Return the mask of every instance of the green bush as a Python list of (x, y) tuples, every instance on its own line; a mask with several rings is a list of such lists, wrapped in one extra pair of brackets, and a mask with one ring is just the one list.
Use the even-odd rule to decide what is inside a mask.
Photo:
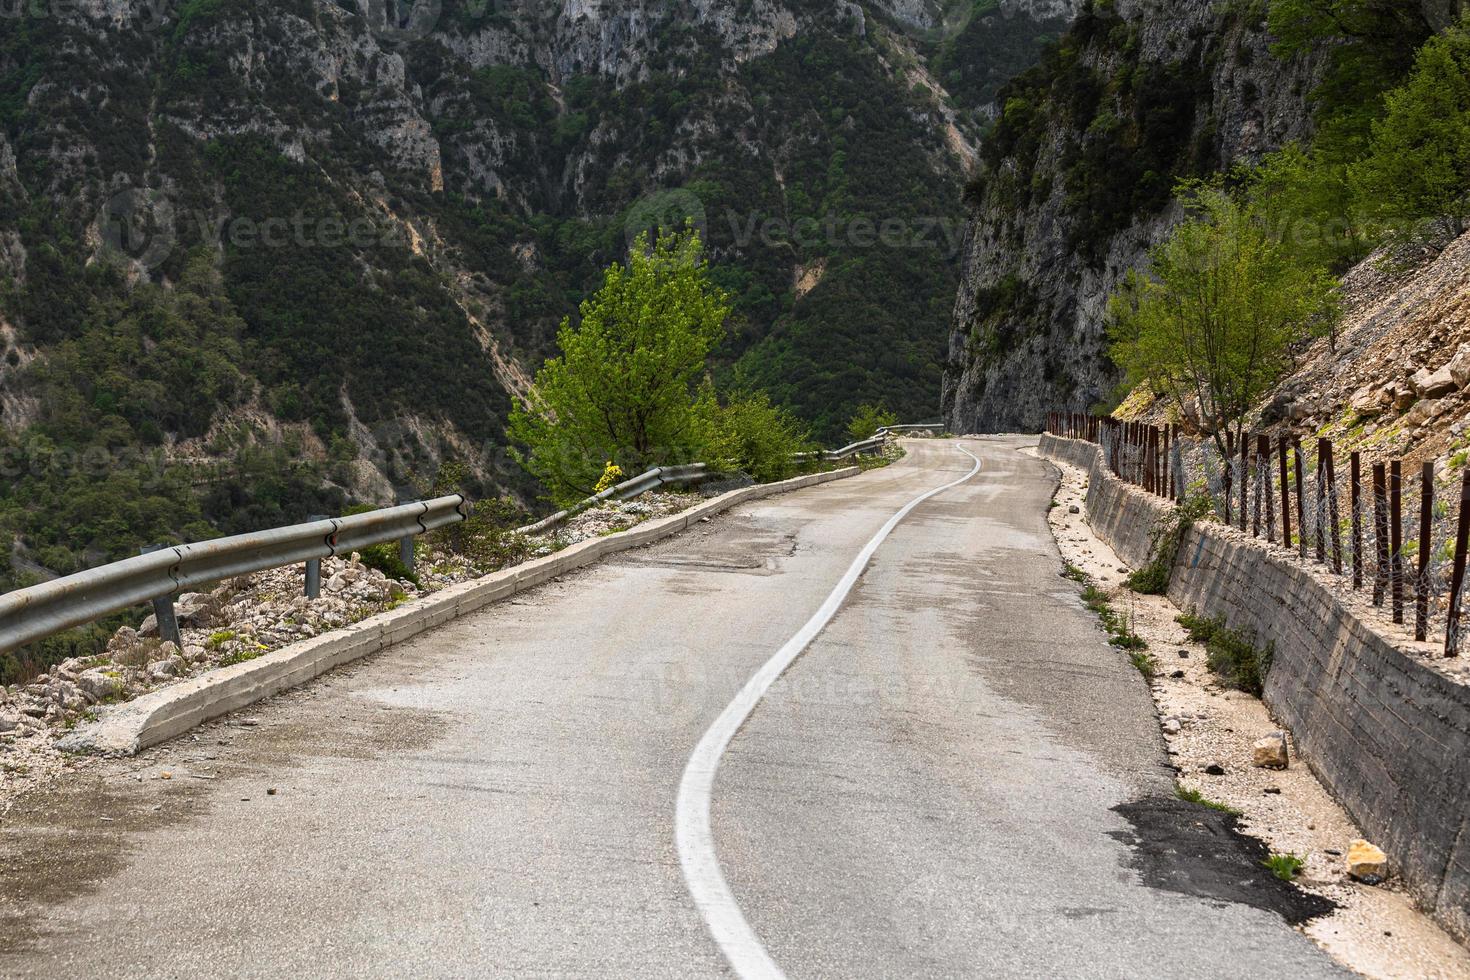
[(511, 413), (510, 434), (528, 449), (522, 463), (545, 484), (554, 501), (566, 506), (591, 494), (610, 459), (632, 474), (656, 465), (691, 460), (700, 446), (701, 429), (696, 411), (697, 384), (707, 369), (707, 357), (723, 337), (729, 309), (726, 294), (711, 283), (699, 235), (693, 231), (659, 235), (653, 246), (641, 235), (630, 250), (627, 265), (615, 264), (606, 269), (601, 289), (581, 305), (580, 322), (564, 321), (556, 338), (561, 354), (548, 360), (536, 376), (531, 394)]
[(772, 482), (794, 475), (797, 467), (795, 456), (809, 447), (805, 429), (790, 412), (771, 404), (769, 396), (758, 392), (740, 392), (730, 396), (722, 406), (711, 387), (707, 386), (702, 391), (698, 409), (706, 435), (703, 456), (711, 465), (742, 470), (761, 482)]
[(882, 402), (874, 404), (865, 404), (859, 407), (847, 424), (847, 433), (853, 441), (863, 441), (875, 435), (878, 429), (898, 424), (898, 418), (896, 414), (888, 410)]
[(1167, 592), (1178, 551), (1189, 529), (1198, 520), (1210, 512), (1212, 505), (1207, 494), (1187, 495), (1185, 500), (1166, 515), (1152, 533), (1152, 547), (1149, 562), (1129, 575), (1125, 583), (1128, 588), (1142, 594), (1163, 595)]
[(1225, 685), (1261, 697), (1274, 654), (1274, 644), (1269, 644), (1263, 649), (1256, 647), (1254, 635), (1227, 627), (1223, 617), (1201, 617), (1191, 612), (1177, 616), (1177, 621), (1189, 631), (1191, 639), (1204, 644), (1207, 652), (1207, 665)]
[(409, 582), (417, 586), (421, 584), (417, 574), (408, 568), (402, 561), (399, 554), (399, 544), (395, 542), (367, 546), (359, 552), (361, 562), (364, 566), (378, 570), (390, 579)]

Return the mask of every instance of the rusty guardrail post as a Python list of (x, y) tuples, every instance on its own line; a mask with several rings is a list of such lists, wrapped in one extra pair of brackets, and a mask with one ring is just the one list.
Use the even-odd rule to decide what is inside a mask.
[[(170, 594), (151, 600), (151, 605), (157, 626), (160, 639), (172, 642), (182, 650), (183, 643), (174, 608), (174, 595)], [(169, 549), (168, 546), (154, 544), (140, 548), (140, 554), (150, 554)]]

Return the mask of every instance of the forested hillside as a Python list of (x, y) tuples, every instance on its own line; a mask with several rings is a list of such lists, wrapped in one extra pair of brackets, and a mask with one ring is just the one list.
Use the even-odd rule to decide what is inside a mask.
[(835, 440), (858, 404), (881, 401), (906, 418), (934, 414), (958, 250), (957, 200), (997, 88), (1068, 21), (1067, 3), (715, 0), (673, 5), (641, 0), (458, 0), (413, 4), (230, 0), (95, 2), (26, 7), (0, 22), (0, 525), (11, 555), (4, 586), (130, 554), (142, 542), (204, 537), (427, 490), (448, 460), (463, 462), (472, 493), (512, 492), (530, 504), (541, 490), (506, 453), (505, 420), (567, 317), (643, 227), (693, 220), (709, 243), (713, 278), (734, 297), (731, 330), (714, 357), (720, 386), (764, 389), (810, 424), (818, 438)]

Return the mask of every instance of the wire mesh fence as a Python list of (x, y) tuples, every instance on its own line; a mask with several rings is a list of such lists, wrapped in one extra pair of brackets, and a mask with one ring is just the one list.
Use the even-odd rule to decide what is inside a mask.
[(1457, 655), (1460, 641), (1460, 614), (1470, 522), (1470, 466), (1457, 478), (1431, 461), (1410, 466), (1401, 460), (1369, 462), (1358, 452), (1338, 453), (1329, 439), (1305, 440), (1254, 433), (1229, 433), (1220, 438), (1187, 436), (1175, 425), (1154, 426), (1072, 413), (1055, 413), (1047, 419), (1050, 434), (1097, 443), (1112, 473), (1146, 491), (1177, 502), (1204, 497), (1216, 520), (1248, 535), (1293, 551), (1299, 560), (1325, 569), (1342, 578), (1347, 588), (1364, 591), (1375, 606), (1384, 607), (1394, 622), (1413, 626), (1417, 640), (1443, 636), (1446, 656)]

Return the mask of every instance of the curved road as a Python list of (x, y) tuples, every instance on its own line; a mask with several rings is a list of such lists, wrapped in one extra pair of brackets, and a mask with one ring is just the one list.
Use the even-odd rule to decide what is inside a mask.
[(1034, 439), (910, 441), (908, 458), (881, 471), (745, 506), (658, 546), (626, 554), (464, 619), (134, 760), (101, 763), (0, 823), (0, 976), (723, 976), (734, 972), (691, 893), (676, 841), (676, 804), (690, 754), (751, 678), (809, 622), (883, 524), (919, 495), (963, 478), (979, 457), (980, 472), (924, 501), (894, 527), (825, 627), (761, 698), (719, 757), (709, 796), (709, 835), (728, 893), (754, 944), (752, 962), (794, 976), (1330, 976), (1336, 967), (1277, 914), (1193, 887), (1191, 869), (1150, 867), (1144, 853), (1175, 853), (1169, 839), (1154, 848), (1116, 805), (1171, 798), (1172, 784), (1145, 683), (1103, 636), (1066, 579), (1044, 517), (1056, 480), (1050, 465), (1015, 450)]

